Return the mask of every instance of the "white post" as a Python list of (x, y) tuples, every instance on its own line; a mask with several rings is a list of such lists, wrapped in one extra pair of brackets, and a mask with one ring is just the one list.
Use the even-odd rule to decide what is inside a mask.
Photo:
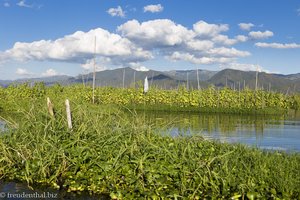
[(66, 108), (67, 118), (68, 128), (71, 129), (72, 129), (72, 122), (71, 115), (70, 104), (68, 99), (67, 98), (65, 102)]

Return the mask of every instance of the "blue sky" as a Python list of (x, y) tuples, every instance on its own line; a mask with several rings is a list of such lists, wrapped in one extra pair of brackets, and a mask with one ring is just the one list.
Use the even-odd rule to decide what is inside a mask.
[(254, 70), (258, 69), (263, 71), (288, 74), (300, 72), (300, 0), (245, 0), (241, 1), (233, 0), (161, 0), (153, 1), (131, 0), (73, 0), (0, 0), (0, 79), (11, 79), (46, 76), (65, 74), (70, 75), (76, 75), (92, 71), (93, 64), (94, 42), (96, 37), (96, 52), (97, 70), (111, 69), (128, 66), (140, 70), (152, 69), (157, 70), (194, 69), (220, 70), (226, 68), (231, 68), (245, 70)]

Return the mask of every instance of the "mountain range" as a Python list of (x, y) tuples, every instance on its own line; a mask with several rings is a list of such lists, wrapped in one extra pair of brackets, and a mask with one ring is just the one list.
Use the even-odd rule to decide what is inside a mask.
[[(220, 71), (198, 70), (186, 70), (158, 71), (153, 70), (145, 71), (138, 71), (131, 68), (119, 68), (112, 70), (108, 70), (96, 72), (96, 85), (99, 86), (126, 87), (137, 87), (138, 85), (142, 85), (145, 78), (147, 75), (149, 82), (149, 84), (160, 88), (169, 89), (176, 88), (180, 85), (190, 88), (198, 88), (198, 84), (197, 73), (199, 80), (199, 85), (201, 88), (205, 88), (211, 85), (218, 87), (229, 87), (233, 89), (242, 89), (246, 87), (254, 89), (256, 85), (256, 71), (243, 71), (231, 69), (225, 69)], [(274, 74), (262, 72), (257, 73), (258, 83), (258, 87), (267, 90), (276, 91), (285, 93), (296, 92), (300, 92), (300, 73), (296, 74), (282, 75), (284, 74)], [(64, 75), (60, 76), (11, 80), (0, 80), (0, 84), (2, 87), (6, 87), (11, 84), (29, 83), (38, 82), (43, 82), (47, 85), (51, 85), (58, 83), (63, 85), (78, 84), (92, 85), (93, 76), (92, 72), (87, 74), (83, 74), (73, 77)]]

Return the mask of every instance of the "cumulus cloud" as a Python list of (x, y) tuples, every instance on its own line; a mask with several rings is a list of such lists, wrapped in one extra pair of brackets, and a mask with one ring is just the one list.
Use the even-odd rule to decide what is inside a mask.
[(268, 30), (263, 32), (259, 31), (252, 31), (248, 34), (250, 38), (251, 37), (253, 39), (265, 39), (273, 36), (274, 35), (273, 32), (272, 32)]
[(213, 24), (208, 24), (208, 23), (204, 21), (200, 21), (193, 25), (193, 28), (196, 34), (201, 37), (209, 37), (209, 38), (217, 36), (219, 33), (228, 31), (229, 30), (229, 26), (226, 24), (219, 24), (221, 25)]
[(87, 63), (82, 64), (81, 67), (88, 71), (93, 71), (95, 66), (96, 71), (103, 71), (107, 69), (107, 67), (103, 64), (101, 63), (109, 63), (110, 59), (108, 58), (104, 59), (95, 59), (97, 60), (95, 64), (94, 61), (94, 59), (90, 59), (85, 62)]
[(122, 36), (127, 38), (144, 46), (147, 47), (153, 48), (154, 46), (158, 47), (159, 46), (170, 46), (179, 45), (188, 40), (194, 37), (194, 33), (181, 25), (176, 24), (172, 21), (168, 19), (158, 19), (156, 20), (152, 20), (140, 23), (136, 20), (132, 20), (127, 22), (123, 24), (116, 29), (120, 32)]
[(45, 73), (44, 71), (42, 74), (43, 77), (48, 77), (60, 75), (56, 70), (52, 69), (47, 69)]
[(121, 7), (121, 6), (116, 7), (118, 8), (109, 8), (107, 11), (107, 13), (114, 17), (115, 16), (121, 17), (125, 17), (125, 10), (124, 12), (122, 8)]
[(158, 19), (142, 22), (135, 20), (128, 21), (117, 28), (117, 33), (112, 33), (101, 28), (93, 29), (87, 32), (78, 31), (74, 33), (55, 40), (42, 40), (29, 43), (21, 42), (16, 42), (12, 48), (0, 53), (0, 61), (7, 60), (30, 61), (57, 61), (73, 63), (77, 63), (87, 70), (93, 69), (94, 47), (95, 35), (97, 40), (96, 53), (96, 58), (97, 70), (103, 70), (108, 66), (111, 68), (123, 66), (136, 67), (142, 68), (144, 62), (154, 58), (154, 56), (159, 56), (174, 61), (180, 60), (198, 64), (213, 64), (233, 62), (239, 58), (249, 56), (249, 52), (236, 49), (230, 46), (238, 43), (247, 41), (249, 37), (242, 35), (238, 35), (231, 39), (223, 33), (229, 30), (228, 24), (212, 24), (202, 21), (196, 22), (192, 29), (187, 28), (168, 19)]
[(152, 12), (150, 13), (162, 12), (163, 10), (163, 6), (161, 4), (158, 4), (154, 5), (148, 5), (144, 7), (144, 12)]
[(280, 43), (262, 43), (258, 42), (260, 43), (255, 43), (255, 46), (263, 48), (268, 48), (283, 49), (291, 49), (300, 48), (300, 44), (292, 43), (288, 43), (284, 44)]
[(223, 69), (227, 68), (239, 70), (244, 71), (253, 71), (266, 72), (268, 73), (269, 71), (264, 69), (262, 66), (254, 64), (250, 64), (242, 63), (233, 62), (225, 65), (220, 65), (220, 68)]
[(122, 38), (120, 35), (111, 33), (103, 29), (100, 28), (94, 29), (87, 32), (78, 31), (73, 34), (58, 39), (54, 41), (48, 40), (43, 40), (27, 43), (18, 42), (10, 49), (4, 52), (0, 52), (0, 59), (13, 59), (21, 61), (34, 60), (42, 61), (46, 60), (51, 61), (62, 61), (66, 62), (84, 64), (94, 56), (94, 41), (96, 36), (97, 39), (96, 56), (112, 59), (116, 63), (121, 63), (129, 61), (144, 61), (152, 58), (151, 52), (146, 51), (141, 48), (136, 46), (126, 38)]
[(212, 41), (219, 44), (229, 46), (231, 46), (240, 42), (244, 42), (247, 41), (248, 38), (246, 36), (240, 35), (237, 36), (233, 39), (232, 39), (225, 35), (219, 34), (221, 35), (218, 35), (212, 38)]
[(190, 62), (194, 64), (207, 64), (222, 63), (226, 63), (234, 61), (234, 58), (226, 57), (216, 57), (202, 56), (198, 56), (194, 54), (183, 52), (176, 52), (178, 51), (174, 52), (169, 56), (167, 56), (167, 58), (173, 61), (177, 61), (182, 60)]
[(133, 69), (137, 71), (149, 71), (149, 69), (148, 68), (144, 66), (139, 63), (130, 63), (130, 65), (129, 66)]
[(22, 68), (17, 68), (16, 73), (17, 75), (26, 77), (30, 77), (34, 75), (34, 73), (30, 72), (26, 69)]
[(157, 20), (153, 20), (140, 23), (136, 20), (131, 20), (120, 26), (116, 29), (125, 37), (145, 49), (152, 50), (158, 50), (166, 58), (173, 61), (182, 60), (198, 64), (206, 64), (230, 62), (238, 57), (242, 57), (250, 55), (250, 53), (231, 48), (223, 47), (233, 45), (239, 42), (243, 42), (249, 39), (245, 36), (239, 35), (234, 38), (230, 38), (226, 35), (221, 34), (229, 29), (228, 25), (224, 24), (219, 25), (215, 24), (209, 24), (203, 21), (195, 23), (192, 30), (189, 29), (168, 19), (159, 19)]
[(239, 42), (246, 42), (248, 39), (248, 37), (243, 35), (239, 35), (234, 38)]
[(254, 24), (250, 23), (240, 23), (238, 24), (240, 29), (245, 31), (249, 31), (253, 26), (254, 28)]
[(5, 7), (10, 7), (10, 4), (7, 2), (6, 2), (2, 5)]

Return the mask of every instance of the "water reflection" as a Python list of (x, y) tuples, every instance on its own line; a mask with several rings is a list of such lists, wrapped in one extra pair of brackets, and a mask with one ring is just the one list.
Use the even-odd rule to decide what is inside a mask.
[(148, 112), (139, 114), (145, 114), (145, 119), (148, 123), (155, 124), (159, 131), (164, 134), (170, 134), (173, 136), (186, 135), (194, 133), (201, 133), (206, 139), (216, 139), (222, 142), (229, 142), (234, 143), (236, 142), (267, 149), (275, 149), (291, 151), (300, 151), (300, 117), (299, 113), (292, 112), (285, 116), (240, 115), (224, 114), (187, 113), (176, 113), (154, 112)]

